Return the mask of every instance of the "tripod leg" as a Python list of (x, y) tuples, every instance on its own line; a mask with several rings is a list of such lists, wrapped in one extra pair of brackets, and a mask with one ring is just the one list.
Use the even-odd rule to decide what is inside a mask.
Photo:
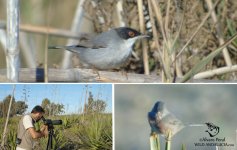
[(53, 142), (52, 144), (53, 140), (54, 132), (52, 129), (50, 140), (51, 149), (53, 149)]
[(49, 129), (49, 133), (47, 145), (46, 150), (51, 150), (52, 148), (52, 139), (53, 133), (52, 129)]

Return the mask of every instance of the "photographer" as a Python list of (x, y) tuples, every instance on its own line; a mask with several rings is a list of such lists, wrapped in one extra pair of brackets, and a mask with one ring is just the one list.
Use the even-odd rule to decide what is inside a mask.
[(17, 146), (16, 150), (33, 150), (34, 148), (35, 142), (34, 140), (39, 138), (44, 137), (48, 135), (48, 127), (45, 125), (42, 126), (40, 130), (41, 131), (36, 131), (34, 124), (40, 120), (43, 116), (45, 112), (43, 108), (40, 106), (36, 106), (32, 109), (31, 114), (30, 114), (23, 116), (20, 121), (18, 126), (17, 137)]

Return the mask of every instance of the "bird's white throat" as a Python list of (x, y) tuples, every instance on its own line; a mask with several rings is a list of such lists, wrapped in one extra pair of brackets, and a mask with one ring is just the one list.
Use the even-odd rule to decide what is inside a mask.
[(132, 48), (133, 44), (135, 43), (138, 38), (136, 36), (135, 38), (131, 38), (124, 41), (126, 45), (127, 48)]

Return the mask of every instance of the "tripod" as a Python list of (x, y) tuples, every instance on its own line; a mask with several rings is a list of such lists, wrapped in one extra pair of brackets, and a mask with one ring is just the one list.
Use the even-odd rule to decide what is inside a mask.
[(46, 150), (51, 150), (53, 148), (53, 144), (52, 143), (54, 137), (55, 139), (54, 134), (54, 132), (53, 127), (49, 127), (48, 131), (49, 133), (47, 146)]

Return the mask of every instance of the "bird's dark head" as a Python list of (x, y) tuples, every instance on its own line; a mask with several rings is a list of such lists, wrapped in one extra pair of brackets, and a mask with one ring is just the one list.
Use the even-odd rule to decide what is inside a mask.
[(116, 31), (120, 38), (127, 40), (130, 39), (141, 37), (141, 38), (144, 37), (149, 37), (146, 35), (144, 35), (134, 29), (127, 27), (121, 27), (113, 29)]
[(148, 114), (148, 118), (151, 119), (156, 119), (156, 114), (157, 116), (158, 112), (162, 114), (164, 110), (164, 102), (160, 101), (157, 101), (150, 112)]
[(156, 112), (155, 113), (159, 112), (163, 112), (164, 110), (164, 102), (160, 101), (157, 101), (154, 106), (152, 110), (152, 112)]

